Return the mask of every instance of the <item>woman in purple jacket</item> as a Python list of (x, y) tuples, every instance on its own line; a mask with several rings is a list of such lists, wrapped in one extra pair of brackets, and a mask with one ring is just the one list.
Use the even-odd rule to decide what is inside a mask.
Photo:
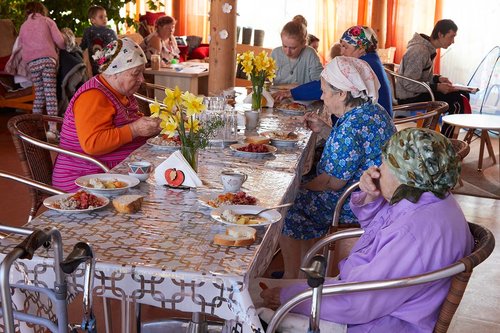
[[(473, 239), (464, 216), (457, 202), (449, 191), (456, 184), (460, 171), (459, 161), (448, 139), (439, 133), (428, 129), (408, 128), (393, 135), (383, 150), (383, 163), (379, 168), (371, 167), (361, 176), (360, 191), (352, 195), (350, 205), (365, 232), (355, 244), (348, 257), (339, 264), (340, 272), (337, 280), (328, 280), (326, 284), (392, 279), (421, 274), (442, 268), (469, 254), (473, 247)], [(406, 288), (326, 296), (322, 300), (320, 318), (324, 320), (346, 325), (348, 333), (367, 332), (432, 332), (438, 316), (439, 309), (449, 289), (450, 279), (443, 279), (432, 283)], [(286, 288), (273, 288), (262, 291), (261, 295), (267, 308), (275, 308), (308, 287), (305, 283), (298, 283)], [(310, 314), (310, 302), (305, 302), (293, 309), (295, 313)]]

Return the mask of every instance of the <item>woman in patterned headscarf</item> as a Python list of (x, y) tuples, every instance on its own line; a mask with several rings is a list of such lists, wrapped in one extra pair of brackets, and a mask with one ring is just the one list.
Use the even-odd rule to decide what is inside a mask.
[[(380, 167), (372, 166), (361, 176), (360, 191), (351, 196), (350, 206), (365, 232), (355, 244), (348, 257), (339, 264), (340, 273), (337, 280), (326, 281), (325, 285), (354, 282), (395, 279), (421, 274), (443, 268), (470, 254), (473, 247), (473, 239), (463, 213), (450, 192), (457, 181), (460, 171), (460, 162), (449, 140), (439, 133), (428, 129), (408, 128), (393, 135), (383, 149), (383, 162)], [(443, 279), (432, 283), (406, 288), (334, 295), (323, 297), (321, 305), (321, 320), (347, 324), (347, 332), (431, 332), (435, 326), (439, 310), (449, 290), (450, 279)], [(261, 293), (267, 308), (274, 308), (309, 287), (304, 283), (282, 288), (270, 288)], [(305, 302), (294, 308), (294, 312), (309, 315), (311, 303)]]
[[(357, 181), (365, 169), (373, 165), (379, 165), (382, 146), (395, 131), (391, 118), (377, 102), (379, 82), (376, 76), (366, 62), (356, 58), (339, 56), (329, 63), (321, 74), (322, 96), (327, 114), (339, 117), (327, 140), (314, 178), (304, 182), (292, 208), (287, 213), (280, 243), (285, 263), (285, 278), (293, 278), (297, 276), (301, 257), (317, 239), (325, 235), (331, 224), (333, 212), (338, 198), (345, 187)], [(346, 203), (342, 211), (340, 223), (353, 223), (357, 221)]]
[[(132, 40), (126, 38), (110, 42), (103, 50), (96, 52), (94, 57), (99, 66), (100, 75), (95, 76), (85, 83), (75, 94), (71, 100), (65, 114), (60, 140), (60, 147), (95, 157), (111, 168), (118, 164), (134, 150), (144, 144), (147, 137), (160, 133), (159, 120), (143, 116), (139, 113), (137, 101), (133, 95), (137, 91), (144, 80), (143, 73), (145, 68), (146, 58), (141, 48)], [(93, 164), (63, 154), (59, 154), (56, 161), (53, 174), (53, 186), (68, 192), (74, 192), (78, 188), (74, 183), (75, 179), (81, 176), (103, 171)]]

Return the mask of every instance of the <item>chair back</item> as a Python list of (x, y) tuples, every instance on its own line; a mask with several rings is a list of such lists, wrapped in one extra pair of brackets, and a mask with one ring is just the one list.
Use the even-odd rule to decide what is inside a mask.
[(470, 147), (468, 143), (462, 140), (456, 139), (449, 139), (451, 142), (454, 150), (456, 154), (457, 154), (461, 161), (468, 155), (470, 151)]
[(384, 69), (388, 75), (389, 80), (391, 85), (392, 95), (394, 98), (393, 102), (397, 103), (398, 98), (396, 92), (396, 86), (397, 80), (409, 81), (414, 83), (420, 85), (425, 88), (430, 95), (431, 99), (431, 101), (435, 101), (435, 97), (433, 92), (429, 85), (427, 83), (415, 80), (408, 77), (404, 76), (389, 68), (391, 64), (386, 64), (388, 65), (384, 65)]
[(401, 118), (394, 119), (394, 124), (397, 125), (412, 123), (415, 123), (415, 127), (427, 128), (435, 130), (438, 126), (441, 115), (447, 111), (449, 107), (447, 103), (442, 101), (428, 101), (395, 106), (393, 110), (399, 113), (408, 113), (417, 112), (417, 114)]
[[(144, 82), (143, 82), (138, 92), (134, 94), (137, 100), (140, 112), (149, 117), (150, 113), (149, 104), (155, 102), (155, 92), (160, 90), (164, 94), (167, 87), (160, 85)], [(161, 104), (164, 100), (157, 100)]]
[[(480, 225), (469, 222), (469, 227), (474, 239), (474, 247), (472, 253), (453, 264), (441, 269), (423, 274), (396, 279), (361, 282), (343, 283), (323, 287), (322, 295), (331, 295), (365, 291), (372, 291), (376, 290), (409, 287), (439, 280), (445, 278), (452, 277), (449, 291), (444, 301), (441, 306), (436, 324), (434, 329), (434, 333), (443, 333), (447, 331), (453, 317), (459, 305), (464, 293), (473, 270), (478, 265), (490, 256), (495, 246), (495, 240), (493, 235), (490, 230)], [(278, 308), (270, 322), (268, 328), (267, 333), (272, 333), (286, 314), (297, 305), (312, 297), (312, 290), (307, 290), (297, 295)], [(359, 237), (363, 231), (359, 229), (339, 232), (336, 240), (351, 237)], [(330, 244), (326, 242), (323, 242), (323, 247)]]
[[(8, 122), (7, 126), (12, 136), (13, 141), (20, 160), (24, 176), (38, 182), (50, 185), (52, 184), (53, 161), (52, 156), (50, 151), (61, 153), (90, 162), (100, 167), (104, 172), (108, 172), (109, 168), (104, 164), (98, 160), (90, 156), (65, 149), (48, 142), (46, 134), (48, 127), (48, 122), (54, 122), (59, 126), (63, 123), (63, 118), (37, 114), (26, 114), (12, 117)], [(32, 206), (30, 215), (30, 219), (35, 216), (38, 209), (41, 205), (46, 195), (37, 189), (30, 188), (30, 193), (32, 197)]]

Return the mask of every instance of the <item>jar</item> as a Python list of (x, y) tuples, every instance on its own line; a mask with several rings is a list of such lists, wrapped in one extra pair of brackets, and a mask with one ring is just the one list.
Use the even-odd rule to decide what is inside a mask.
[(156, 54), (152, 54), (154, 55), (151, 55), (151, 66), (152, 70), (159, 70), (160, 68), (160, 55)]

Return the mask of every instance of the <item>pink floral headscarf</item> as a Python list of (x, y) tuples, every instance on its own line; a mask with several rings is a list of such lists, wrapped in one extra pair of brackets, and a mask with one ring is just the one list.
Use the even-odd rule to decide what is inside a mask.
[(353, 57), (337, 56), (331, 62), (326, 65), (325, 69), (321, 72), (321, 77), (334, 87), (343, 91), (349, 91), (354, 98), (360, 97), (366, 100), (371, 99), (373, 103), (377, 103), (380, 84), (376, 75), (368, 64), (364, 61)]

